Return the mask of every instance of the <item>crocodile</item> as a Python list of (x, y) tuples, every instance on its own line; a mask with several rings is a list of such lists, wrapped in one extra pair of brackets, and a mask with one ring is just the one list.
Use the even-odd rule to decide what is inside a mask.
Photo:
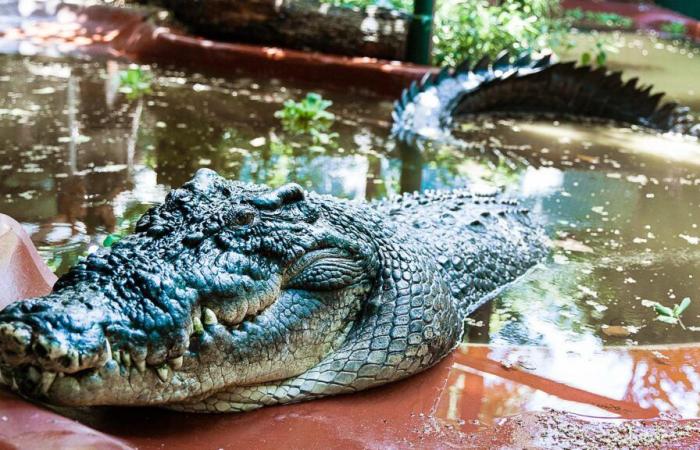
[(287, 184), (277, 188), (226, 180), (209, 169), (200, 169), (192, 180), (167, 195), (164, 203), (149, 210), (138, 222), (133, 233), (107, 249), (91, 254), (59, 279), (49, 295), (12, 304), (0, 312), (0, 372), (2, 381), (24, 396), (57, 405), (156, 405), (183, 411), (210, 412), (240, 411), (361, 390), (407, 377), (434, 365), (460, 342), (464, 317), (540, 261), (547, 252), (546, 238), (536, 220), (515, 201), (493, 193), (476, 193), (465, 190), (408, 194), (384, 201), (360, 203), (304, 191), (298, 184)]
[[(149, 210), (136, 224), (135, 232), (110, 248), (93, 253), (60, 278), (49, 295), (12, 304), (0, 312), (0, 380), (25, 397), (60, 406), (151, 405), (192, 412), (234, 412), (352, 392), (399, 380), (433, 366), (459, 344), (464, 318), (546, 257), (548, 245), (541, 224), (514, 200), (497, 195), (459, 190), (405, 195), (383, 201), (359, 203), (307, 192), (294, 183), (273, 188), (226, 180), (209, 169), (200, 169), (192, 180), (167, 195), (164, 203)], [(650, 95), (651, 88), (637, 88), (635, 80), (623, 84), (619, 74), (552, 61), (550, 57), (498, 58), (443, 71), (412, 85), (396, 104), (394, 133), (405, 141), (450, 139), (450, 122), (461, 115), (507, 110), (571, 113), (626, 122), (659, 130), (695, 134), (699, 131), (688, 112), (672, 102), (659, 107), (661, 94)]]

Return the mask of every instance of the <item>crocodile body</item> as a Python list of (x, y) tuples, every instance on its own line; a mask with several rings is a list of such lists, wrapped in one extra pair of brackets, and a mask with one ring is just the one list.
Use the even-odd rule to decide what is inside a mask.
[(0, 313), (0, 371), (5, 382), (23, 395), (62, 405), (158, 405), (181, 410), (209, 412), (239, 411), (365, 389), (409, 376), (435, 364), (459, 343), (464, 317), (498, 290), (533, 266), (545, 254), (544, 235), (517, 203), (494, 195), (478, 195), (465, 191), (407, 195), (383, 202), (356, 203), (302, 191), (296, 184), (274, 189), (228, 181), (203, 168), (191, 182), (169, 194), (164, 204), (146, 213), (130, 236), (101, 253), (91, 255), (59, 280), (51, 295), (13, 304)]

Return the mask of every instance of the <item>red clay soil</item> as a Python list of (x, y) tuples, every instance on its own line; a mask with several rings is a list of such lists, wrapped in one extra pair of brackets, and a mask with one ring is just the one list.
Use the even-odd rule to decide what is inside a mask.
[[(695, 371), (700, 365), (700, 347), (691, 345), (664, 349), (610, 349), (586, 356), (529, 347), (510, 348), (463, 345), (434, 368), (406, 380), (364, 392), (294, 405), (266, 408), (244, 414), (206, 415), (184, 414), (149, 408), (101, 408), (54, 411), (24, 400), (0, 387), (0, 448), (36, 449), (61, 448), (217, 449), (222, 448), (290, 449), (431, 448), (700, 448), (700, 420), (679, 418), (697, 414), (698, 394), (693, 383)], [(48, 292), (54, 279), (18, 223), (0, 214), (0, 303)], [(613, 395), (612, 383), (625, 388)], [(581, 366), (599, 375), (590, 377)]]

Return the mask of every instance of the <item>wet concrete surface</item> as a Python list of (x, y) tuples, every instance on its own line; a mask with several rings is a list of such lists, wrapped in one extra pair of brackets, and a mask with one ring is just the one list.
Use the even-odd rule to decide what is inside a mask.
[[(700, 422), (698, 418), (699, 380), (694, 371), (700, 361), (700, 347), (693, 344), (650, 348), (606, 348), (584, 355), (535, 347), (501, 347), (464, 344), (435, 367), (413, 377), (377, 389), (300, 404), (266, 408), (243, 414), (213, 415), (192, 415), (156, 409), (113, 408), (53, 409), (27, 402), (5, 389), (0, 390), (0, 448), (96, 448), (184, 449), (255, 448), (263, 449), (446, 448), (700, 448)], [(0, 299), (4, 303), (49, 291), (53, 280), (19, 225), (6, 216), (0, 216), (0, 277), (4, 284)]]

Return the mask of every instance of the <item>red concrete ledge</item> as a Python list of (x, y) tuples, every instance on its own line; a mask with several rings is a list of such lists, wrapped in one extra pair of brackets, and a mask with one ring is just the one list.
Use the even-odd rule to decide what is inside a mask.
[(0, 30), (0, 41), (27, 42), (40, 48), (77, 55), (103, 55), (123, 58), (136, 62), (190, 67), (199, 70), (206, 69), (222, 75), (243, 71), (275, 77), (301, 80), (315, 84), (344, 89), (359, 89), (394, 98), (412, 81), (420, 78), (427, 72), (437, 70), (431, 67), (364, 57), (349, 57), (277, 48), (214, 41), (189, 35), (178, 29), (156, 25), (143, 10), (96, 5), (87, 7), (64, 5), (59, 10), (64, 14), (48, 19), (38, 19), (20, 27)]
[(130, 34), (122, 44), (121, 39), (114, 43), (116, 49), (135, 61), (164, 63), (171, 62), (200, 69), (204, 67), (218, 71), (245, 70), (274, 77), (298, 79), (316, 84), (333, 85), (344, 88), (357, 88), (396, 98), (410, 82), (420, 78), (427, 72), (437, 70), (431, 67), (414, 65), (395, 61), (387, 61), (364, 57), (347, 57), (277, 48), (218, 42), (196, 37), (184, 35), (166, 28), (154, 27), (147, 23), (144, 23)]

